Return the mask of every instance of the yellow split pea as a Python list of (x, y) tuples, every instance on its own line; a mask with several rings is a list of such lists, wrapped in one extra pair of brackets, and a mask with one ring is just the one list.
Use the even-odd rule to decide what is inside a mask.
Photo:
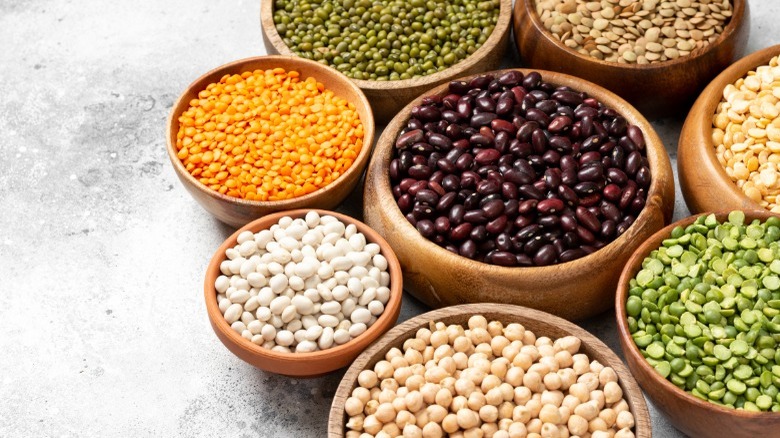
[(357, 157), (363, 145), (364, 130), (355, 106), (338, 96), (311, 77), (301, 80), (299, 72), (277, 68), (223, 76), (218, 83), (211, 83), (190, 102), (190, 107), (179, 117), (180, 127), (177, 137), (177, 154), (189, 173), (209, 188), (223, 194), (248, 200), (273, 201), (303, 196), (327, 185), (343, 175)]
[(723, 91), (723, 99), (719, 104), (713, 119), (712, 139), (716, 149), (716, 156), (726, 172), (741, 190), (751, 199), (772, 212), (780, 212), (780, 119), (780, 69), (777, 56), (767, 64), (759, 67), (734, 83), (726, 86)]

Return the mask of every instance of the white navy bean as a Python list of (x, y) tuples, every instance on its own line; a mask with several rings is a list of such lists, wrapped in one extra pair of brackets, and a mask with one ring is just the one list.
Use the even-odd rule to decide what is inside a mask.
[(228, 324), (232, 324), (238, 320), (243, 312), (243, 307), (239, 304), (231, 304), (228, 308), (223, 315)]
[(368, 325), (372, 315), (366, 308), (362, 307), (357, 307), (351, 314), (350, 318), (352, 322), (356, 324), (359, 323), (363, 323)]
[(324, 315), (319, 316), (318, 321), (319, 324), (324, 327), (335, 327), (339, 324), (339, 320), (336, 316), (327, 314), (322, 314)]
[(375, 300), (368, 303), (367, 308), (372, 315), (374, 316), (378, 316), (382, 314), (384, 310), (384, 304), (377, 300)]
[(279, 296), (274, 298), (270, 304), (269, 307), (271, 311), (274, 315), (280, 315), (286, 307), (287, 307), (292, 303), (289, 297), (283, 296)]
[(219, 276), (218, 276), (215, 282), (215, 288), (219, 294), (224, 294), (230, 284), (230, 279), (225, 275), (221, 275)]
[(236, 321), (231, 324), (231, 328), (235, 331), (240, 334), (245, 330), (246, 330), (246, 326), (243, 322), (239, 321)]
[(348, 331), (343, 329), (339, 329), (334, 331), (334, 342), (339, 345), (343, 344), (349, 341), (350, 340), (350, 336)]
[(338, 301), (342, 301), (349, 297), (350, 293), (350, 289), (346, 286), (342, 285), (338, 285), (332, 289), (332, 293), (333, 299)]

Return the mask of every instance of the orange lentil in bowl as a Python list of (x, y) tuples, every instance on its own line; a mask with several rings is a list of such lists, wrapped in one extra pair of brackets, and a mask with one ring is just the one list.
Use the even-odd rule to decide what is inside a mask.
[(260, 201), (272, 201), (299, 197), (325, 187), (346, 172), (357, 157), (363, 145), (363, 127), (355, 105), (338, 96), (311, 77), (301, 80), (299, 72), (277, 68), (223, 76), (218, 83), (209, 84), (179, 117), (180, 126), (177, 136), (177, 155), (189, 173), (210, 189), (229, 196)]

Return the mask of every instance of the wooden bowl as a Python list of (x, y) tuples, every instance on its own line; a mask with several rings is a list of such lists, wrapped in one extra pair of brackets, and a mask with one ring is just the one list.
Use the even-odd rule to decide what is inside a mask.
[(466, 325), (470, 317), (477, 314), (485, 316), (488, 321), (499, 321), (505, 324), (519, 323), (538, 336), (545, 336), (555, 339), (571, 335), (578, 337), (582, 341), (580, 353), (584, 353), (592, 360), (597, 360), (604, 365), (612, 367), (618, 375), (621, 388), (635, 420), (634, 434), (638, 438), (651, 438), (651, 422), (644, 398), (636, 382), (618, 357), (600, 340), (585, 330), (571, 323), (546, 313), (518, 306), (511, 306), (495, 304), (470, 304), (444, 308), (419, 315), (396, 326), (359, 356), (347, 371), (337, 390), (331, 407), (328, 426), (328, 438), (344, 437), (347, 418), (344, 409), (344, 403), (356, 386), (358, 373), (366, 369), (372, 369), (377, 362), (384, 359), (387, 352), (393, 347), (402, 348), (404, 341), (415, 336), (418, 329), (428, 327), (430, 322)]
[[(673, 228), (677, 226), (686, 226), (694, 222), (699, 215), (683, 219), (660, 230), (644, 242), (632, 255), (622, 272), (617, 291), (615, 304), (620, 343), (628, 368), (657, 408), (661, 410), (675, 427), (691, 437), (716, 437), (745, 438), (758, 436), (765, 437), (780, 437), (780, 413), (756, 413), (727, 408), (701, 400), (678, 387), (660, 375), (649, 365), (632, 339), (628, 326), (625, 306), (628, 296), (629, 282), (641, 268), (642, 261), (653, 250), (661, 246), (661, 242), (670, 235)], [(746, 211), (746, 221), (757, 219), (765, 220), (772, 216), (778, 216), (766, 211)], [(716, 213), (719, 221), (727, 220), (728, 212)]]
[(758, 51), (736, 62), (721, 73), (706, 87), (689, 112), (682, 129), (678, 145), (678, 171), (682, 192), (688, 209), (694, 213), (709, 211), (744, 209), (764, 209), (761, 205), (748, 198), (744, 193), (731, 179), (716, 158), (715, 147), (712, 140), (713, 120), (718, 105), (723, 98), (723, 89), (759, 66), (767, 64), (774, 56), (780, 55), (780, 44)]
[[(221, 66), (201, 76), (188, 86), (173, 106), (168, 120), (166, 136), (168, 155), (178, 177), (186, 189), (201, 206), (221, 221), (235, 227), (240, 227), (250, 221), (272, 212), (302, 208), (334, 208), (344, 200), (358, 184), (369, 158), (373, 144), (375, 124), (371, 108), (364, 94), (345, 76), (336, 70), (313, 61), (290, 56), (263, 56), (239, 60)], [(190, 106), (189, 102), (210, 83), (218, 82), (225, 74), (235, 74), (258, 69), (265, 70), (279, 67), (300, 72), (302, 78), (311, 77), (324, 84), (326, 88), (355, 105), (364, 128), (363, 146), (351, 167), (335, 181), (323, 188), (300, 197), (277, 201), (263, 201), (247, 200), (221, 194), (203, 184), (190, 174), (177, 156), (176, 140), (179, 129), (179, 116)]]
[(660, 116), (676, 112), (690, 104), (706, 83), (744, 53), (750, 33), (748, 0), (732, 0), (733, 15), (719, 38), (700, 50), (693, 51), (690, 55), (666, 62), (642, 65), (607, 62), (578, 53), (553, 37), (544, 26), (536, 12), (535, 0), (516, 0), (514, 15), (514, 36), (523, 64), (532, 68), (552, 70), (576, 75), (605, 87), (618, 94), (648, 116)]
[[(509, 40), (512, 11), (512, 0), (501, 0), (499, 15), (496, 25), (492, 33), (482, 46), (470, 56), (445, 70), (429, 75), (411, 79), (391, 81), (352, 80), (365, 94), (370, 102), (378, 123), (383, 124), (393, 118), (400, 109), (417, 96), (435, 86), (449, 81), (457, 77), (481, 72), (498, 68), (503, 59)], [(263, 0), (261, 4), (261, 22), (263, 39), (267, 52), (271, 54), (294, 55), (277, 31), (273, 19), (274, 0)]]
[(248, 230), (254, 232), (269, 228), (285, 215), (294, 218), (304, 217), (311, 209), (300, 209), (269, 214), (246, 225), (227, 238), (216, 251), (207, 268), (204, 283), (204, 292), (207, 312), (212, 328), (221, 342), (234, 354), (244, 361), (262, 370), (294, 377), (315, 377), (326, 374), (348, 365), (370, 344), (394, 325), (400, 312), (402, 291), (402, 276), (399, 262), (389, 244), (377, 233), (365, 224), (351, 217), (335, 212), (323, 210), (313, 210), (322, 215), (333, 215), (346, 224), (355, 224), (359, 232), (364, 234), (368, 243), (377, 243), (388, 262), (388, 271), (390, 275), (390, 297), (382, 314), (364, 333), (344, 344), (329, 349), (307, 353), (282, 353), (263, 348), (243, 338), (228, 324), (218, 306), (215, 280), (220, 274), (220, 264), (225, 258), (225, 250), (236, 245), (238, 236), (242, 232)]
[[(572, 320), (593, 316), (611, 308), (620, 271), (630, 255), (639, 244), (671, 220), (674, 201), (673, 176), (669, 159), (662, 142), (646, 119), (635, 109), (616, 95), (594, 84), (560, 73), (540, 71), (544, 80), (557, 85), (564, 85), (586, 92), (625, 117), (629, 123), (639, 126), (645, 135), (652, 180), (645, 207), (631, 227), (614, 241), (592, 254), (570, 262), (541, 267), (504, 267), (478, 262), (452, 253), (423, 237), (406, 219), (395, 202), (389, 178), (389, 167), (396, 137), (407, 121), (412, 108), (422, 102), (422, 96), (410, 103), (385, 129), (377, 144), (368, 169), (364, 189), (364, 220), (388, 240), (395, 250), (404, 271), (405, 289), (428, 305), (435, 308), (462, 303), (495, 302), (520, 305), (545, 311)], [(427, 95), (445, 95), (449, 86), (445, 84), (430, 91)], [(498, 76), (506, 70), (492, 73)], [(525, 75), (531, 71), (520, 69)]]

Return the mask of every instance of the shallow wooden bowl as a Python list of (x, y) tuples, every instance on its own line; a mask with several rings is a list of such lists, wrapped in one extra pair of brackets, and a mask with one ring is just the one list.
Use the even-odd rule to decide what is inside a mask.
[(466, 326), (470, 317), (479, 314), (485, 316), (488, 321), (499, 321), (504, 324), (519, 323), (539, 337), (546, 336), (555, 339), (571, 335), (578, 337), (582, 341), (580, 352), (586, 354), (590, 360), (597, 360), (604, 365), (612, 367), (618, 375), (621, 388), (635, 420), (634, 434), (638, 438), (651, 438), (651, 423), (643, 395), (634, 379), (617, 356), (600, 340), (585, 330), (571, 323), (546, 313), (524, 307), (493, 304), (469, 304), (444, 308), (420, 315), (401, 323), (379, 339), (357, 358), (347, 371), (338, 388), (331, 406), (328, 428), (328, 438), (344, 437), (347, 418), (344, 409), (344, 403), (356, 386), (358, 373), (366, 369), (372, 369), (377, 362), (384, 359), (387, 352), (393, 347), (402, 348), (404, 341), (415, 336), (418, 329), (427, 328), (430, 322), (442, 322), (446, 324), (458, 324)]
[(760, 205), (747, 197), (741, 189), (732, 181), (716, 158), (715, 147), (712, 140), (713, 120), (718, 105), (723, 98), (723, 89), (759, 66), (767, 64), (771, 58), (780, 54), (780, 44), (758, 51), (736, 62), (717, 76), (700, 95), (689, 112), (682, 129), (678, 145), (678, 171), (682, 192), (688, 209), (694, 213), (708, 211), (743, 209), (763, 209)]
[(333, 215), (346, 224), (355, 224), (358, 230), (366, 236), (367, 242), (380, 244), (381, 253), (387, 259), (390, 276), (390, 297), (382, 314), (363, 334), (342, 345), (325, 350), (308, 353), (287, 353), (275, 352), (261, 347), (245, 339), (232, 329), (223, 316), (218, 306), (215, 280), (220, 274), (220, 264), (225, 258), (225, 250), (236, 245), (238, 236), (242, 232), (248, 230), (254, 232), (269, 228), (285, 215), (294, 218), (304, 217), (311, 209), (300, 209), (269, 214), (246, 225), (227, 238), (216, 251), (207, 268), (204, 283), (204, 294), (209, 321), (219, 340), (234, 354), (244, 361), (262, 370), (294, 377), (315, 377), (326, 374), (348, 365), (370, 344), (394, 325), (400, 312), (402, 291), (402, 274), (398, 260), (388, 243), (379, 235), (364, 223), (343, 214), (324, 210), (315, 210), (321, 215)]
[[(615, 305), (620, 344), (629, 369), (647, 395), (677, 429), (692, 437), (727, 437), (731, 438), (770, 437), (780, 437), (780, 413), (761, 413), (741, 411), (720, 406), (701, 400), (678, 387), (660, 375), (649, 365), (632, 339), (628, 326), (625, 306), (628, 296), (629, 282), (641, 268), (642, 261), (654, 250), (661, 246), (661, 242), (670, 236), (672, 229), (678, 226), (684, 227), (693, 223), (700, 214), (683, 219), (660, 230), (644, 242), (632, 255), (622, 272), (617, 291)], [(745, 211), (746, 222), (756, 219), (764, 220), (776, 215), (764, 210)], [(728, 212), (715, 213), (719, 221), (727, 220)]]
[[(395, 202), (389, 178), (389, 167), (396, 137), (406, 123), (412, 108), (422, 102), (422, 95), (403, 109), (386, 128), (378, 141), (368, 169), (364, 189), (364, 220), (388, 240), (398, 256), (404, 271), (405, 289), (433, 308), (463, 303), (494, 302), (520, 305), (545, 311), (572, 320), (590, 317), (611, 308), (620, 271), (630, 255), (639, 244), (671, 220), (674, 201), (673, 176), (669, 159), (662, 142), (646, 119), (635, 109), (616, 95), (592, 83), (560, 73), (540, 71), (544, 80), (557, 85), (564, 85), (586, 92), (625, 117), (629, 123), (639, 126), (646, 137), (647, 152), (652, 178), (646, 205), (634, 224), (621, 236), (593, 254), (570, 262), (541, 267), (503, 267), (479, 262), (454, 254), (426, 239), (407, 221)], [(427, 95), (445, 95), (449, 86), (445, 84), (430, 91)], [(498, 76), (506, 70), (492, 73)], [(533, 71), (520, 69), (525, 74)]]
[(658, 116), (677, 112), (688, 106), (708, 81), (744, 53), (749, 34), (749, 9), (747, 0), (732, 0), (733, 12), (731, 19), (718, 39), (700, 50), (693, 51), (690, 55), (666, 62), (643, 65), (606, 62), (578, 53), (553, 37), (544, 26), (536, 12), (535, 0), (516, 0), (514, 15), (514, 35), (523, 65), (534, 68), (558, 71), (578, 76), (603, 86), (620, 95), (648, 116)]
[[(358, 184), (361, 176), (367, 164), (373, 145), (375, 124), (371, 108), (364, 94), (345, 76), (334, 69), (312, 61), (290, 56), (263, 56), (239, 60), (221, 66), (201, 76), (188, 86), (175, 103), (168, 118), (166, 137), (169, 158), (179, 179), (190, 194), (205, 209), (221, 221), (234, 227), (239, 227), (268, 213), (299, 208), (334, 208), (346, 198)], [(364, 128), (363, 146), (351, 167), (335, 181), (323, 188), (303, 196), (291, 199), (276, 201), (263, 201), (247, 200), (224, 195), (207, 187), (190, 174), (177, 156), (176, 140), (179, 129), (179, 116), (190, 106), (189, 102), (210, 83), (218, 82), (224, 75), (240, 73), (257, 69), (265, 70), (279, 67), (300, 72), (302, 78), (311, 77), (324, 84), (326, 88), (355, 105)]]
[[(512, 18), (512, 0), (501, 0), (499, 15), (496, 25), (491, 35), (479, 49), (462, 61), (444, 70), (434, 74), (405, 80), (390, 81), (352, 80), (365, 94), (370, 102), (378, 123), (384, 124), (394, 117), (398, 111), (414, 98), (433, 87), (458, 77), (498, 68), (502, 61), (508, 45)], [(273, 19), (274, 0), (262, 0), (261, 5), (261, 22), (263, 39), (267, 52), (271, 54), (294, 55), (277, 31)]]

